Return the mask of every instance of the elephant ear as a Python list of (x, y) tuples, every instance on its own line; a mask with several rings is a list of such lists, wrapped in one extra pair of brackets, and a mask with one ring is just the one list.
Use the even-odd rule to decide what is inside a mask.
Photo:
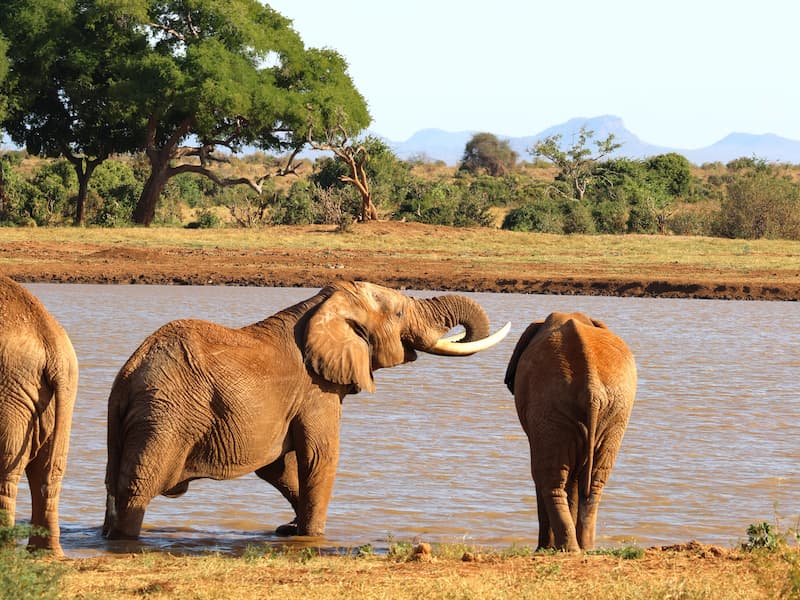
[(530, 324), (520, 337), (515, 347), (509, 362), (504, 380), (505, 383), (511, 393), (514, 394), (514, 382), (518, 363), (522, 354), (545, 321), (537, 321)]
[(322, 304), (308, 322), (305, 341), (305, 360), (310, 367), (326, 380), (343, 385), (352, 385), (357, 393), (363, 389), (372, 392), (376, 391), (371, 369), (371, 355), (367, 329), (363, 324), (365, 315), (364, 309), (357, 306), (350, 294), (341, 291), (335, 293)]

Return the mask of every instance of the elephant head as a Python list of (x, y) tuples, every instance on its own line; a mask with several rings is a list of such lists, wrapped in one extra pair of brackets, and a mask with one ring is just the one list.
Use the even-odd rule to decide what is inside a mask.
[[(426, 299), (415, 299), (390, 289), (365, 282), (337, 283), (325, 290), (329, 295), (308, 321), (305, 346), (306, 363), (324, 378), (332, 382), (352, 386), (354, 391), (364, 390), (375, 391), (372, 371), (416, 360), (416, 351), (451, 356), (466, 356), (488, 348), (502, 340), (509, 332), (509, 323), (490, 337), (488, 317), (480, 305), (466, 296), (452, 294)], [(459, 324), (465, 328), (463, 334), (445, 338), (441, 337)]]

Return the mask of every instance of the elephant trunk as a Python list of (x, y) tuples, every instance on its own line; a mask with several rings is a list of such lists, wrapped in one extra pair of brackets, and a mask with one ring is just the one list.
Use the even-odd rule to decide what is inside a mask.
[[(446, 295), (427, 299), (416, 299), (414, 305), (416, 323), (409, 332), (408, 339), (414, 348), (420, 351), (431, 353), (453, 355), (468, 355), (489, 347), (504, 338), (508, 331), (509, 325), (490, 337), (489, 319), (483, 308), (476, 301), (461, 295)], [(465, 330), (463, 335), (458, 335), (442, 340), (441, 336), (457, 325), (463, 326)]]

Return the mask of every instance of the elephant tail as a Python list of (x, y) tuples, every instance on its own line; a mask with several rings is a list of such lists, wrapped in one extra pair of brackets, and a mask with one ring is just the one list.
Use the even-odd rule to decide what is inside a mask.
[(582, 486), (586, 498), (590, 498), (593, 478), (594, 461), (599, 415), (600, 399), (590, 389), (595, 386), (591, 386), (587, 391), (586, 436), (586, 457), (587, 457)]
[(54, 422), (52, 436), (48, 452), (45, 470), (47, 474), (47, 486), (53, 485), (58, 488), (65, 472), (68, 453), (73, 411), (77, 395), (78, 375), (78, 367), (77, 358), (70, 342), (68, 342), (63, 357), (49, 359), (44, 371), (43, 376), (52, 391), (52, 399), (54, 406)]

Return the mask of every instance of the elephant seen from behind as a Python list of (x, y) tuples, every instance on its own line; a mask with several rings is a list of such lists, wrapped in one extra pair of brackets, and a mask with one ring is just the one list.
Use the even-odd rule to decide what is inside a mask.
[(67, 333), (36, 297), (23, 286), (4, 276), (0, 276), (0, 525), (14, 525), (18, 485), (24, 471), (30, 488), (32, 513), (31, 518), (32, 531), (29, 541), (29, 548), (50, 550), (61, 555), (58, 506), (62, 480), (66, 467), (72, 416), (78, 385), (78, 364), (75, 351)]
[(532, 473), (536, 491), (539, 526), (538, 547), (571, 551), (588, 550), (594, 547), (597, 513), (603, 489), (611, 472), (631, 413), (636, 391), (637, 375), (634, 357), (624, 342), (599, 321), (582, 314), (553, 312), (545, 320), (532, 323), (521, 336), (512, 354), (504, 380), (514, 397), (518, 416), (529, 441)]
[[(469, 355), (493, 345), (505, 336), (509, 326), (489, 337), (489, 319), (480, 305), (464, 295), (447, 295), (417, 300), (394, 290), (369, 283), (343, 281), (329, 285), (310, 298), (254, 324), (235, 329), (199, 320), (171, 321), (146, 338), (118, 373), (109, 396), (108, 417), (107, 509), (103, 532), (109, 538), (138, 538), (147, 505), (155, 495), (178, 496), (186, 492), (193, 478), (231, 479), (252, 472), (278, 489), (294, 508), (295, 520), (278, 528), (278, 534), (323, 535), (338, 461), (341, 405), (344, 395), (374, 389), (373, 370), (414, 361), (417, 351), (450, 355)], [(464, 336), (441, 339), (444, 334), (459, 324), (464, 326)]]

